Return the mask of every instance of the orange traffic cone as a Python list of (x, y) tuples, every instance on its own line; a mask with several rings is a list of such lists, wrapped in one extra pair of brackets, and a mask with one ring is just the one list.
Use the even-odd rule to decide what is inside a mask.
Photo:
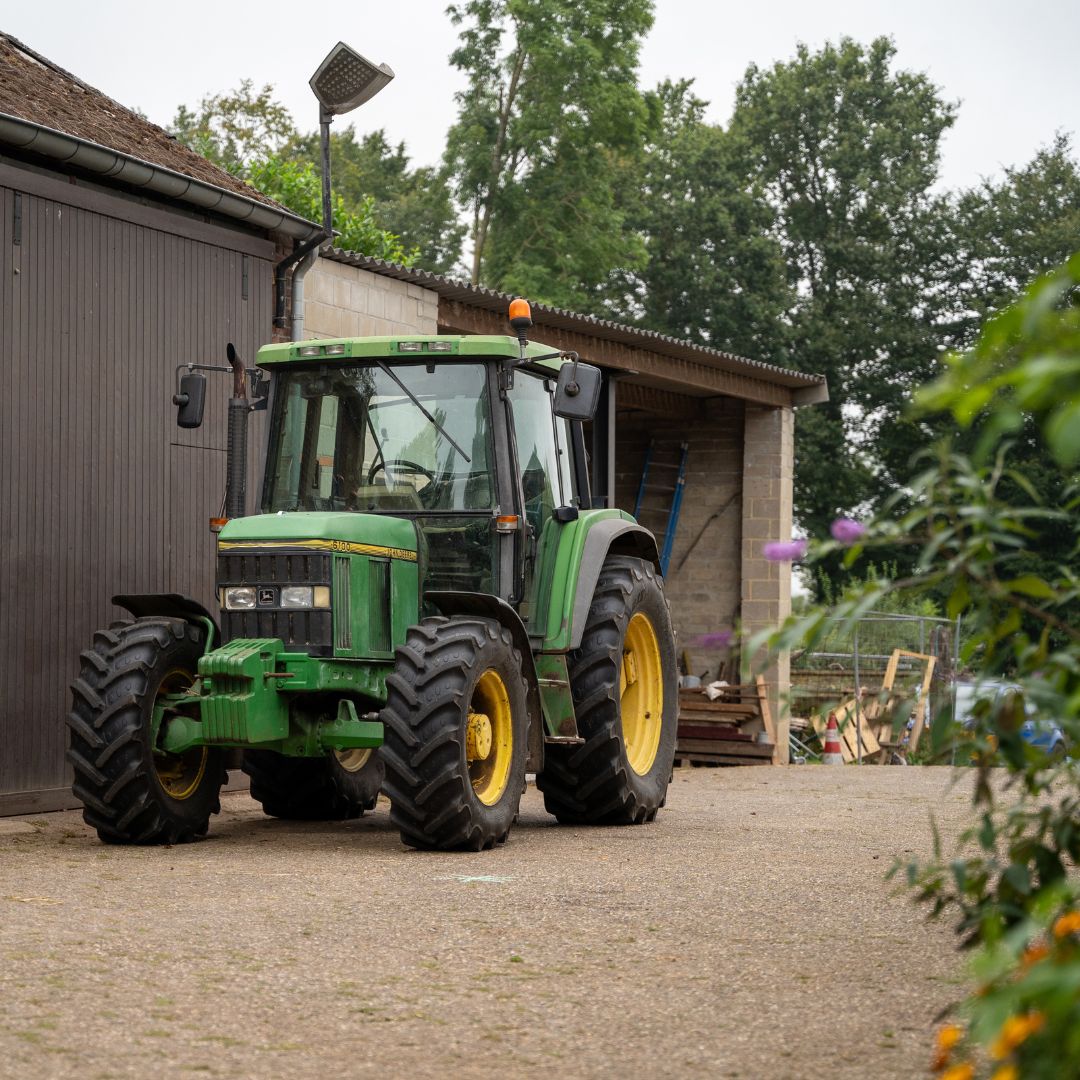
[(822, 762), (827, 765), (843, 765), (844, 761), (841, 749), (839, 731), (835, 713), (829, 713), (825, 734)]

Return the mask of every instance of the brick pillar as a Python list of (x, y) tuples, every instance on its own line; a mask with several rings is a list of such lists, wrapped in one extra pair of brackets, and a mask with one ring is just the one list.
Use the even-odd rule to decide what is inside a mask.
[[(792, 526), (793, 475), (793, 411), (789, 408), (772, 408), (746, 404), (743, 449), (741, 613), (743, 631), (746, 638), (783, 620), (791, 611), (791, 565), (770, 563), (763, 557), (762, 548), (769, 541), (790, 539)], [(789, 654), (784, 653), (764, 672), (777, 733), (777, 763), (788, 763), (788, 723), (786, 701), (790, 686)], [(760, 656), (743, 658), (746, 671), (758, 666)]]

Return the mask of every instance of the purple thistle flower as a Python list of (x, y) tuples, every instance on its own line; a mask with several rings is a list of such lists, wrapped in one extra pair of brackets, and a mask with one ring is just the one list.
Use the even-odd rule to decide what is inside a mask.
[(696, 638), (692, 643), (693, 647), (704, 648), (711, 648), (722, 649), (730, 646), (733, 639), (733, 632), (729, 630), (721, 631), (703, 634)]
[(831, 536), (837, 541), (843, 544), (852, 544), (864, 537), (867, 531), (866, 526), (854, 520), (842, 517), (835, 520), (830, 527)]
[(806, 554), (808, 547), (808, 541), (804, 539), (799, 539), (785, 542), (781, 541), (766, 543), (763, 548), (763, 555), (769, 562), (792, 562), (801, 560)]

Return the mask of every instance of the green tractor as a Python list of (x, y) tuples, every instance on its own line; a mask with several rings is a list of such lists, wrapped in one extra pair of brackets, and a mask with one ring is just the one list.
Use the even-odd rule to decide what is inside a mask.
[[(636, 824), (652, 820), (666, 798), (676, 738), (677, 677), (672, 629), (653, 536), (622, 511), (591, 506), (583, 424), (596, 412), (600, 371), (527, 340), (528, 305), (515, 300), (511, 322), (518, 336), (405, 336), (275, 343), (260, 349), (254, 374), (228, 349), (235, 385), (229, 407), (228, 482), (217, 547), (219, 617), (176, 593), (113, 597), (134, 618), (97, 633), (73, 685), (69, 756), (86, 820), (106, 843), (173, 844), (205, 835), (229, 768), (242, 767), (266, 813), (283, 819), (332, 820), (360, 816), (384, 792), (403, 842), (415, 848), (481, 850), (507, 839), (529, 771), (535, 773), (548, 811), (565, 824)], [(260, 514), (245, 515), (248, 412), (257, 407), (269, 410)], [(205, 397), (204, 366), (191, 364), (179, 379), (179, 424), (199, 426)]]

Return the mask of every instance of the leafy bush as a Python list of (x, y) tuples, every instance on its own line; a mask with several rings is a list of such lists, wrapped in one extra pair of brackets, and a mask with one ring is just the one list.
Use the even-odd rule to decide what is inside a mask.
[[(949, 617), (963, 614), (967, 632), (961, 658), (987, 675), (1006, 674), (1023, 692), (977, 710), (966, 756), (974, 752), (973, 824), (948, 856), (936, 841), (933, 859), (895, 868), (932, 916), (952, 918), (962, 945), (974, 949), (978, 989), (957, 1007), (963, 1023), (940, 1032), (935, 1067), (951, 1080), (992, 1072), (993, 1078), (1080, 1076), (1080, 887), (1074, 871), (1080, 862), (1080, 766), (1049, 761), (1021, 738), (1025, 700), (1038, 717), (1060, 722), (1072, 747), (1080, 747), (1080, 598), (1077, 466), (1080, 460), (1080, 266), (1079, 254), (1059, 270), (1038, 280), (1015, 305), (988, 321), (973, 349), (948, 359), (946, 372), (918, 395), (916, 420), (950, 420), (958, 435), (925, 454), (921, 471), (891, 504), (894, 509), (852, 542), (826, 541), (811, 549), (811, 559), (835, 558), (845, 547), (844, 562), (853, 568), (869, 549), (916, 545), (915, 571), (903, 581), (870, 575), (835, 604), (794, 616), (770, 637), (773, 648), (808, 647), (881, 604), (945, 594)], [(1071, 534), (1066, 558), (1035, 573), (1028, 555), (1048, 529)], [(1044, 472), (1056, 472), (1064, 504), (1047, 506), (1013, 456), (1030, 463), (1034, 451)], [(949, 725), (934, 725), (934, 750), (943, 759), (953, 750)]]
[[(334, 246), (396, 263), (411, 265), (418, 255), (416, 249), (406, 252), (398, 236), (376, 225), (373, 196), (364, 196), (347, 207), (341, 195), (335, 191), (332, 195), (333, 227), (340, 235), (335, 237)], [(311, 163), (284, 159), (278, 156), (272, 156), (253, 162), (250, 168), (250, 182), (259, 190), (305, 218), (322, 221), (322, 191), (320, 174)]]
[[(181, 104), (172, 122), (173, 135), (181, 142), (296, 213), (313, 221), (322, 222), (321, 174), (315, 163), (319, 154), (318, 136), (300, 137), (286, 108), (274, 99), (271, 84), (256, 89), (251, 80), (242, 80), (237, 90), (204, 97), (194, 112)], [(411, 266), (420, 252), (412, 245), (407, 250), (400, 236), (377, 225), (373, 196), (353, 191), (347, 202), (339, 189), (332, 196), (336, 247)], [(332, 143), (341, 143), (342, 136), (332, 135)], [(354, 136), (350, 127), (346, 137), (351, 142)]]

